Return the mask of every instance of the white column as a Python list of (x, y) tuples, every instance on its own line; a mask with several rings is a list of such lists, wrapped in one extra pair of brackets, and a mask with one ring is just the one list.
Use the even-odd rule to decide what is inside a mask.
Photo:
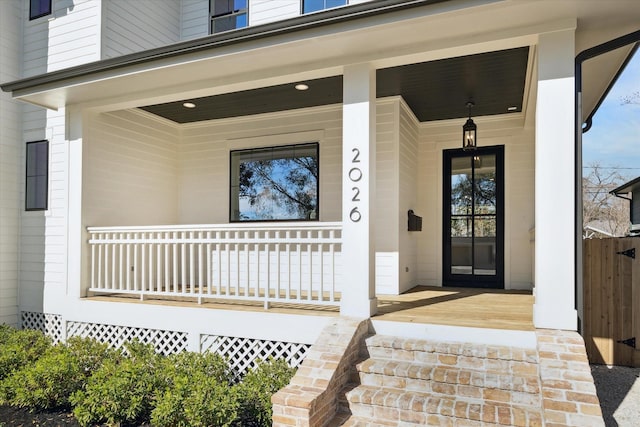
[(342, 220), (343, 227), (342, 236), (343, 290), (342, 288), (341, 314), (356, 317), (368, 317), (376, 313), (377, 301), (375, 297), (375, 262), (374, 215), (376, 144), (376, 90), (375, 69), (369, 64), (357, 64), (344, 67), (343, 84), (343, 117)]
[(533, 313), (535, 327), (542, 328), (577, 330), (577, 313), (575, 309), (575, 273), (574, 204), (575, 155), (574, 140), (574, 81), (575, 29), (540, 35), (538, 49), (538, 68), (535, 157), (536, 164), (535, 173), (535, 287), (534, 291), (535, 301)]
[(83, 155), (83, 125), (88, 116), (78, 109), (69, 109), (67, 117), (67, 137), (69, 154), (68, 175), (69, 190), (68, 201), (68, 257), (67, 295), (71, 298), (79, 298), (85, 295), (84, 289), (87, 285), (87, 275), (83, 275), (83, 270), (86, 271), (86, 257), (83, 255), (87, 238), (83, 229), (82, 212)]

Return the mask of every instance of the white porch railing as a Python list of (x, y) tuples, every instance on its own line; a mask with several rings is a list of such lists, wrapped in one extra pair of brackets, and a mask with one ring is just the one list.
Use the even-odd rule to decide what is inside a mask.
[(140, 296), (195, 297), (199, 303), (204, 299), (225, 299), (263, 301), (266, 309), (270, 302), (339, 306), (341, 271), (341, 222), (309, 224), (295, 223), (170, 226), (124, 227), (88, 227), (91, 258), (89, 291), (96, 293), (123, 294), (135, 294)]

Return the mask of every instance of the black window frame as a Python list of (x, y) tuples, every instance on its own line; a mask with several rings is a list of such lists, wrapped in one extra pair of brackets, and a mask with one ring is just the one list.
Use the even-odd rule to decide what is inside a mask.
[[(228, 184), (229, 196), (229, 223), (261, 223), (284, 222), (320, 222), (320, 216), (321, 197), (320, 190), (320, 173), (321, 169), (320, 160), (320, 145), (318, 141), (313, 142), (306, 142), (291, 144), (271, 146), (257, 147), (242, 149), (230, 150), (229, 155), (229, 180)], [(234, 172), (233, 167), (233, 157), (234, 153), (252, 152), (265, 150), (276, 150), (288, 148), (293, 149), (297, 147), (304, 147), (307, 146), (313, 146), (315, 149), (315, 153), (317, 161), (318, 175), (316, 186), (316, 213), (315, 218), (285, 219), (234, 219), (233, 204), (233, 193), (232, 189)]]
[[(246, 0), (246, 7), (242, 9), (237, 9), (227, 10), (221, 13), (215, 13), (215, 6), (216, 0), (209, 0), (209, 34), (215, 34), (242, 28), (245, 28), (249, 26), (249, 0)], [(222, 18), (237, 17), (242, 15), (246, 15), (246, 25), (242, 27), (236, 27), (219, 31), (214, 31), (215, 28), (214, 21), (219, 20)], [(232, 2), (235, 0), (226, 0)]]
[[(25, 211), (45, 211), (48, 209), (49, 193), (49, 140), (40, 140), (38, 141), (31, 141), (26, 143), (25, 160)], [(29, 202), (31, 198), (30, 195), (33, 191), (38, 192), (39, 187), (37, 181), (35, 186), (30, 186), (30, 178), (36, 178), (38, 177), (44, 177), (42, 184), (44, 187), (44, 198), (41, 204), (35, 204), (34, 206), (30, 206)], [(37, 163), (35, 166), (35, 171), (31, 170), (29, 159), (31, 149), (43, 144), (45, 148), (43, 163), (39, 166)], [(38, 173), (41, 166), (45, 171), (42, 173)]]
[(301, 0), (300, 3), (300, 8), (301, 14), (317, 13), (318, 12), (339, 7), (341, 7), (349, 5), (349, 0), (344, 0), (344, 4), (343, 4), (336, 6), (326, 7), (326, 3), (327, 0), (321, 0), (324, 2), (325, 6), (325, 7), (324, 7), (320, 9), (311, 11), (307, 11), (305, 10), (305, 6), (306, 0)]
[[(29, 0), (29, 20), (34, 20), (42, 17), (47, 16), (52, 14), (52, 0)], [(34, 14), (34, 5), (40, 6), (36, 14)], [(42, 5), (48, 6), (43, 12)]]

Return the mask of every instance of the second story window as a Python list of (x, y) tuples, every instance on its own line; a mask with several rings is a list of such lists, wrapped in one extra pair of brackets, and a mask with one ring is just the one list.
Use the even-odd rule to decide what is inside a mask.
[(315, 12), (322, 10), (346, 5), (348, 0), (302, 0), (302, 13), (305, 14)]
[(246, 27), (248, 24), (248, 0), (210, 0), (211, 26), (211, 34)]
[(30, 0), (30, 7), (29, 16), (30, 20), (36, 19), (44, 16), (52, 14), (52, 0)]

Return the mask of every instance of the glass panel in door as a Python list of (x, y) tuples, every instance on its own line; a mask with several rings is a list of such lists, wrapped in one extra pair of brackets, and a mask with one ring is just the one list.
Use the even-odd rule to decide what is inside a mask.
[(445, 198), (444, 263), (444, 281), (446, 285), (497, 287), (502, 287), (502, 156), (502, 147), (490, 147), (477, 150), (471, 153), (460, 150), (450, 150), (445, 152), (445, 185), (444, 194)]

